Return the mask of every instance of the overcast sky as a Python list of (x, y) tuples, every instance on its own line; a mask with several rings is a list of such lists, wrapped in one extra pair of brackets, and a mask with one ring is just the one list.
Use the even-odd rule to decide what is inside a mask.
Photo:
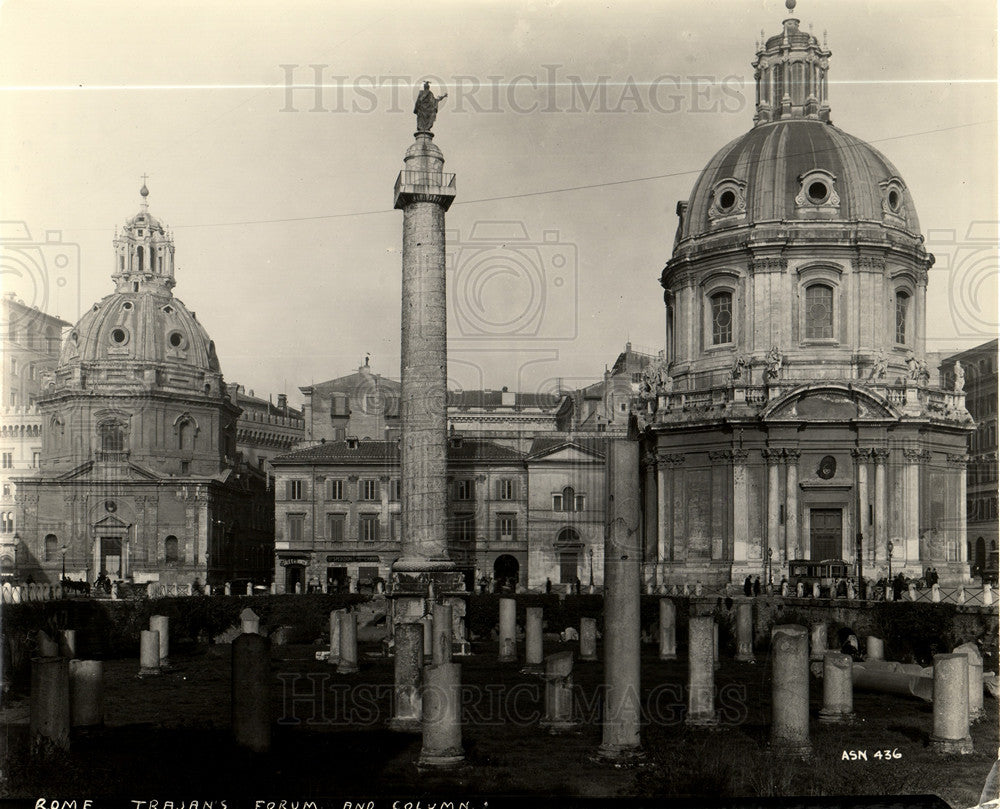
[[(215, 341), (227, 380), (299, 401), (298, 387), (350, 372), (370, 353), (375, 370), (398, 378), (401, 212), (391, 210), (393, 185), (416, 126), (411, 107), (421, 79), (430, 74), (436, 93), (448, 92), (433, 131), (457, 180), (458, 198), (447, 216), (452, 262), (449, 285), (450, 377), (454, 386), (535, 389), (593, 381), (630, 338), (637, 347), (662, 348), (665, 316), (658, 276), (672, 249), (676, 201), (687, 198), (700, 170), (717, 150), (752, 126), (754, 40), (777, 33), (787, 13), (781, 0), (622, 2), (227, 3), (11, 2), (0, 7), (0, 113), (0, 219), (25, 223), (35, 243), (54, 230), (79, 248), (79, 267), (54, 268), (59, 248), (47, 245), (35, 254), (49, 263), (33, 286), (17, 286), (6, 258), (0, 283), (68, 320), (111, 291), (113, 231), (138, 210), (141, 175), (149, 173), (150, 210), (174, 230), (177, 266), (175, 294), (196, 312)], [(820, 38), (828, 31), (832, 119), (839, 127), (872, 143), (895, 164), (913, 194), (929, 248), (939, 257), (930, 279), (928, 351), (976, 344), (996, 334), (996, 199), (996, 11), (994, 2), (802, 0), (794, 14)]]

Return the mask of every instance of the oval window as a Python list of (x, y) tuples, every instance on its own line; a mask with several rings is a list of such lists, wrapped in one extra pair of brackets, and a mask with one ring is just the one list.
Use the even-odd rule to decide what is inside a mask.
[(725, 189), (719, 197), (719, 206), (722, 211), (727, 211), (733, 208), (736, 203), (736, 194), (730, 189)]
[(891, 189), (888, 195), (888, 203), (891, 210), (895, 212), (899, 210), (900, 204), (900, 195), (898, 189)]
[(823, 479), (832, 479), (836, 473), (837, 466), (836, 459), (832, 456), (827, 455), (821, 459), (817, 472), (818, 476)]
[(111, 337), (114, 343), (118, 344), (122, 344), (126, 342), (127, 338), (127, 334), (124, 329), (120, 328), (115, 328), (111, 333)]
[(184, 341), (181, 333), (177, 331), (169, 333), (168, 340), (169, 344), (173, 347), (178, 348), (182, 346)]

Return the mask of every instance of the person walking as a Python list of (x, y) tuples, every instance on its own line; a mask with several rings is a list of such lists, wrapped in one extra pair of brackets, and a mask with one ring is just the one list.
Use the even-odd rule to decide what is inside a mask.
[(756, 597), (761, 594), (761, 584), (759, 576), (754, 580), (753, 587), (753, 595)]
[(751, 576), (747, 575), (743, 585), (743, 589), (745, 596), (750, 597), (753, 593), (753, 584)]

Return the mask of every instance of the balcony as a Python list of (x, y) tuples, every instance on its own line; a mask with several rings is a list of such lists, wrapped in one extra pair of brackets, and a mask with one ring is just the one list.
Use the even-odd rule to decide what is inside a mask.
[(111, 451), (105, 450), (97, 450), (95, 453), (95, 460), (100, 463), (117, 464), (123, 464), (128, 462), (130, 454), (128, 450)]
[(433, 202), (441, 205), (447, 209), (456, 195), (455, 173), (434, 172), (411, 170), (404, 170), (398, 174), (394, 189), (394, 208), (400, 209), (413, 202)]

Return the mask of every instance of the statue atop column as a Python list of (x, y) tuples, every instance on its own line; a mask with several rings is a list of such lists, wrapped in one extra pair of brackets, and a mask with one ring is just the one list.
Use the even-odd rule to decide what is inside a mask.
[(417, 97), (413, 111), (417, 118), (417, 132), (430, 132), (436, 119), (439, 102), (447, 97), (447, 93), (436, 97), (431, 90), (429, 81), (425, 81), (422, 89)]

